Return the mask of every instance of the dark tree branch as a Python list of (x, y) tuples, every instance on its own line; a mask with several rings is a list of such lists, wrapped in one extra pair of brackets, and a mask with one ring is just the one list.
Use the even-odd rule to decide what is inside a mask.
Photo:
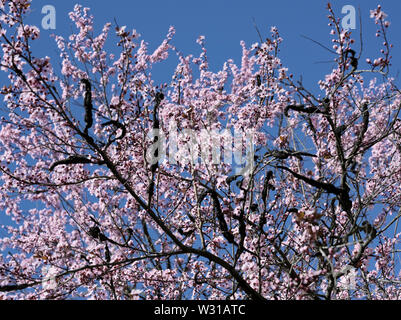
[(288, 115), (288, 111), (291, 110), (303, 113), (312, 114), (324, 114), (324, 112), (315, 106), (307, 107), (304, 105), (289, 105), (285, 107), (284, 113), (287, 117)]
[(305, 182), (314, 187), (325, 190), (326, 192), (336, 194), (334, 195), (339, 195), (344, 191), (330, 183), (321, 182), (304, 176), (297, 173), (286, 167), (282, 166), (277, 166), (277, 168), (279, 168), (289, 172), (295, 177)]
[(58, 165), (82, 164), (86, 164), (90, 163), (95, 164), (104, 164), (104, 161), (98, 160), (99, 161), (94, 161), (87, 158), (83, 156), (78, 155), (74, 155), (65, 159), (54, 162), (49, 169), (51, 171), (53, 171), (55, 167), (60, 166)]
[(369, 122), (369, 118), (368, 103), (364, 103), (362, 106), (362, 127), (360, 132), (359, 133), (357, 140), (354, 145), (353, 149), (350, 154), (348, 158), (348, 163), (351, 163), (354, 157), (359, 151), (361, 147), (365, 134), (368, 128)]
[(274, 150), (267, 154), (281, 160), (284, 160), (290, 157), (295, 157), (301, 161), (303, 160), (302, 156), (315, 157), (316, 157), (316, 155), (309, 153), (300, 151), (290, 150), (292, 149), (288, 149), (284, 150)]
[(91, 85), (88, 79), (81, 79), (81, 82), (84, 83), (85, 87), (85, 96), (84, 101), (85, 115), (84, 119), (86, 124), (84, 131), (85, 134), (88, 135), (88, 129), (92, 127), (93, 123), (93, 117), (92, 113), (93, 109), (92, 100)]
[[(125, 136), (127, 131), (125, 125), (115, 120), (110, 120), (102, 124), (102, 127), (104, 127), (112, 125), (116, 128), (110, 135), (108, 139), (108, 141), (105, 147), (104, 148), (105, 150), (115, 141), (123, 139)], [(112, 137), (118, 129), (121, 129), (121, 133), (118, 137), (112, 138)]]
[(28, 283), (28, 284), (10, 285), (8, 285), (0, 286), (0, 292), (9, 292), (21, 290), (27, 289), (27, 288), (35, 286), (38, 283)]

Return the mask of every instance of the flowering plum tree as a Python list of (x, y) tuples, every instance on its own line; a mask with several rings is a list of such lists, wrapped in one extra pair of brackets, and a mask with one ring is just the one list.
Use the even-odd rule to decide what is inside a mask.
[[(254, 299), (401, 299), (398, 257), (398, 221), (401, 215), (401, 124), (399, 118), (401, 95), (389, 73), (391, 46), (387, 39), (388, 21), (380, 6), (370, 12), (384, 43), (377, 57), (361, 63), (350, 32), (344, 30), (328, 4), (333, 48), (336, 52), (335, 67), (319, 84), (320, 94), (313, 93), (284, 68), (278, 56), (282, 40), (275, 27), (266, 40), (248, 47), (242, 41), (242, 60), (239, 66), (229, 59), (218, 72), (211, 71), (203, 36), (197, 40), (202, 50), (199, 57), (184, 55), (171, 44), (175, 30), (171, 28), (162, 44), (152, 53), (136, 31), (115, 25), (113, 34), (109, 22), (97, 36), (89, 9), (76, 5), (70, 16), (77, 30), (67, 38), (55, 36), (61, 59), (55, 63), (48, 57), (36, 57), (31, 45), (41, 36), (38, 27), (24, 23), (31, 4), (29, 0), (1, 0), (1, 67), (10, 81), (1, 88), (4, 103), (0, 123), (0, 198), (1, 214), (0, 299)], [(152, 66), (165, 60), (177, 55), (178, 64), (166, 83), (157, 83), (152, 75)], [(106, 49), (106, 39), (118, 39), (113, 53)]]

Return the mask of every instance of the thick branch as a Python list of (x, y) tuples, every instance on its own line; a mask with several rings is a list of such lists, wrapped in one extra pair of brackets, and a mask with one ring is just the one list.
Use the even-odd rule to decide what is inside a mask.
[(93, 161), (83, 156), (78, 155), (74, 155), (65, 159), (54, 162), (49, 169), (51, 171), (53, 171), (55, 167), (59, 166), (60, 165), (81, 164), (86, 164), (90, 163), (95, 164), (102, 164), (105, 162), (101, 161)]
[(324, 112), (315, 106), (307, 107), (304, 105), (289, 105), (285, 107), (284, 113), (287, 117), (288, 115), (288, 111), (291, 110), (303, 113), (312, 114), (324, 114)]
[(334, 195), (339, 195), (344, 191), (330, 183), (321, 182), (304, 176), (297, 173), (286, 167), (280, 166), (276, 166), (279, 168), (285, 170), (289, 172), (295, 177), (301, 180), (314, 187), (325, 190), (326, 192), (336, 194)]

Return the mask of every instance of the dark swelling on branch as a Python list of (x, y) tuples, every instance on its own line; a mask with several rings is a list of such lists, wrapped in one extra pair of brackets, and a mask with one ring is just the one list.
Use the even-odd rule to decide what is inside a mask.
[(348, 54), (350, 54), (351, 55), (350, 60), (350, 65), (352, 66), (353, 70), (356, 70), (358, 66), (358, 59), (355, 57), (356, 53), (353, 49), (347, 49), (345, 53), (345, 60), (349, 59), (348, 58)]
[(350, 199), (349, 193), (349, 189), (345, 184), (343, 188), (339, 188), (334, 185), (330, 183), (323, 182), (314, 180), (314, 179), (306, 177), (297, 173), (286, 167), (280, 166), (276, 167), (289, 172), (295, 177), (303, 181), (312, 186), (317, 188), (322, 189), (328, 193), (331, 193), (336, 195), (339, 201), (339, 202), (345, 212), (346, 211), (350, 216), (350, 211), (352, 207), (352, 203)]
[(278, 166), (277, 168), (279, 168), (289, 172), (295, 177), (305, 182), (314, 187), (322, 189), (329, 193), (332, 193), (336, 195), (339, 195), (344, 191), (330, 183), (327, 183), (315, 180), (304, 176), (297, 173), (286, 167), (282, 166)]
[(263, 228), (267, 221), (266, 216), (268, 198), (270, 190), (274, 191), (275, 189), (274, 185), (270, 182), (273, 178), (273, 171), (270, 170), (266, 172), (266, 173), (261, 194), (261, 196), (263, 203), (263, 210), (260, 216), (259, 223), (259, 230), (263, 231)]
[(105, 248), (105, 259), (107, 263), (110, 263), (111, 259), (111, 254), (107, 243), (106, 241)]
[(24, 284), (12, 285), (8, 285), (0, 286), (0, 292), (11, 292), (20, 290), (24, 290), (25, 289), (33, 286), (37, 284), (33, 283), (30, 283), (32, 284)]
[(99, 227), (100, 226), (94, 226), (90, 228), (89, 227), (88, 233), (91, 237), (100, 241), (101, 242), (107, 241), (118, 246), (120, 246), (120, 244), (109, 238), (103, 233), (101, 231)]
[(377, 234), (377, 230), (367, 221), (366, 220), (362, 222), (362, 226), (359, 228), (362, 229), (364, 231), (368, 239), (373, 239), (375, 238)]
[[(158, 111), (160, 104), (164, 98), (164, 94), (161, 92), (157, 92), (155, 96), (155, 105), (153, 111), (153, 124), (152, 128), (155, 130), (159, 130), (160, 128), (160, 122), (158, 116)], [(151, 166), (151, 170), (153, 174), (156, 170), (158, 166), (158, 160), (156, 163)], [(159, 150), (158, 146), (154, 152), (154, 155), (157, 160), (159, 156)], [(157, 143), (159, 139), (160, 138), (156, 135), (154, 139), (153, 143)]]
[(84, 109), (85, 107), (85, 118), (84, 116), (85, 126), (84, 132), (87, 136), (88, 134), (88, 129), (92, 127), (93, 123), (93, 117), (92, 113), (93, 109), (92, 100), (91, 85), (88, 79), (84, 78), (80, 80), (85, 86)]
[(105, 257), (105, 261), (108, 263), (110, 263), (111, 259), (111, 254), (108, 246), (108, 242), (109, 242), (118, 246), (120, 246), (120, 244), (109, 238), (101, 232), (99, 226), (97, 225), (95, 225), (88, 230), (88, 234), (93, 238), (100, 241), (100, 242), (104, 242)]
[(12, 65), (11, 69), (15, 72), (17, 76), (21, 78), (24, 82), (27, 82), (27, 80), (24, 74), (16, 65), (14, 59), (14, 54), (12, 57)]
[(224, 217), (224, 215), (221, 209), (220, 202), (219, 203), (217, 192), (213, 190), (213, 191), (209, 192), (212, 198), (216, 216), (219, 222), (219, 226), (221, 230), (223, 235), (227, 240), (230, 243), (234, 243), (234, 237), (232, 233), (228, 230), (228, 227)]
[(266, 210), (267, 203), (267, 198), (269, 189), (270, 190), (274, 190), (275, 188), (270, 182), (270, 181), (273, 177), (273, 170), (272, 172), (271, 170), (267, 172), (265, 177), (262, 191), (261, 195), (263, 203), (264, 203), (264, 207)]
[[(151, 173), (151, 177), (149, 183), (147, 193), (148, 191), (148, 204), (150, 205), (152, 200), (154, 191), (155, 183), (155, 174), (159, 165), (158, 159), (159, 157), (159, 144), (158, 144), (152, 156), (152, 161), (155, 162), (151, 164), (150, 169)], [(161, 92), (157, 92), (155, 96), (155, 103), (153, 111), (153, 123), (152, 127), (154, 131), (160, 130), (160, 122), (158, 116), (158, 111), (160, 104), (164, 98), (164, 94)], [(158, 133), (154, 132), (155, 135), (153, 139), (153, 144), (159, 143)]]
[(234, 181), (240, 177), (243, 177), (240, 175), (230, 175), (232, 176), (228, 176), (226, 179), (226, 183), (229, 185)]
[(100, 160), (91, 160), (87, 158), (84, 156), (77, 155), (73, 155), (65, 159), (54, 162), (49, 169), (51, 171), (53, 171), (55, 167), (60, 166), (58, 165), (82, 164), (86, 164), (90, 163), (95, 164), (104, 164), (104, 162)]
[(370, 115), (369, 113), (368, 106), (369, 105), (366, 101), (365, 103), (363, 103), (361, 107), (362, 117), (362, 127), (358, 135), (357, 141), (356, 142), (347, 160), (348, 164), (349, 165), (353, 163), (354, 162), (354, 158), (361, 148), (363, 140), (367, 131), (369, 123), (369, 119)]
[(324, 114), (326, 113), (317, 107), (313, 106), (307, 107), (304, 105), (287, 105), (284, 111), (285, 116), (289, 117), (288, 116), (288, 111), (291, 110), (303, 113), (310, 114)]
[(300, 160), (302, 161), (303, 160), (302, 156), (315, 157), (317, 156), (315, 155), (310, 153), (299, 151), (297, 151), (289, 149), (284, 149), (286, 150), (274, 150), (268, 153), (269, 156), (272, 156), (276, 158), (277, 159), (284, 160), (290, 157), (295, 157)]
[[(125, 136), (127, 131), (125, 125), (115, 120), (110, 120), (100, 125), (103, 127), (112, 126), (116, 127), (115, 128), (108, 138), (108, 141), (104, 148), (104, 150), (105, 150), (115, 141), (123, 139)], [(118, 129), (121, 129), (121, 131), (120, 135), (114, 138), (115, 137), (113, 137)]]
[(211, 196), (216, 217), (219, 223), (219, 227), (222, 232), (223, 235), (229, 243), (235, 243), (234, 237), (233, 235), (229, 230), (223, 213), (221, 207), (218, 197), (218, 195), (216, 191), (212, 189), (204, 189), (200, 194), (198, 198), (198, 204), (202, 204), (201, 203), (208, 194)]

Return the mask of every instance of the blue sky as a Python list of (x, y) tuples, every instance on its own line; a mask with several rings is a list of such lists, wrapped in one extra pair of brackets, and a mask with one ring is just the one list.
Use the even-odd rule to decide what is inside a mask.
[[(42, 30), (40, 48), (36, 51), (37, 55), (53, 55), (56, 48), (53, 40), (48, 36), (52, 33), (66, 35), (72, 30), (72, 23), (67, 16), (77, 2), (90, 8), (95, 17), (95, 24), (100, 30), (104, 23), (116, 19), (120, 26), (126, 25), (128, 29), (135, 28), (153, 49), (162, 41), (171, 24), (177, 29), (173, 44), (185, 54), (193, 53), (198, 54), (200, 49), (195, 40), (200, 35), (205, 35), (210, 64), (213, 70), (220, 68), (225, 60), (233, 58), (235, 62), (240, 63), (241, 48), (239, 44), (242, 39), (249, 45), (260, 40), (253, 24), (255, 20), (263, 38), (269, 35), (270, 26), (277, 26), (284, 40), (281, 51), (281, 57), (284, 63), (297, 78), (302, 75), (305, 84), (310, 85), (312, 90), (317, 89), (317, 81), (331, 70), (331, 64), (316, 62), (332, 60), (334, 55), (300, 36), (305, 35), (327, 46), (331, 46), (326, 6), (328, 1), (316, 0), (301, 1), (285, 0), (276, 1), (266, 0), (249, 0), (245, 1), (229, 0), (206, 0), (202, 1), (184, 0), (174, 0), (132, 1), (124, 0), (102, 1), (89, 0), (81, 1), (69, 1), (32, 0), (32, 12), (28, 22), (40, 25), (42, 17), (41, 10), (44, 5), (50, 4), (55, 6), (57, 19), (56, 30)], [(341, 8), (346, 5), (353, 5), (357, 11), (360, 6), (363, 26), (364, 50), (362, 58), (379, 56), (377, 44), (381, 45), (382, 40), (378, 41), (374, 36), (376, 27), (369, 17), (369, 10), (381, 4), (384, 11), (389, 14), (389, 19), (392, 23), (389, 36), (394, 45), (393, 54), (393, 72), (395, 76), (401, 65), (401, 42), (397, 33), (401, 28), (401, 21), (398, 16), (401, 11), (401, 2), (392, 0), (373, 1), (369, 0), (347, 1), (331, 1), (337, 17), (342, 18)], [(353, 31), (356, 42), (355, 46), (359, 51), (359, 24), (357, 19), (357, 29)], [(163, 81), (169, 81), (171, 74), (167, 74)]]

